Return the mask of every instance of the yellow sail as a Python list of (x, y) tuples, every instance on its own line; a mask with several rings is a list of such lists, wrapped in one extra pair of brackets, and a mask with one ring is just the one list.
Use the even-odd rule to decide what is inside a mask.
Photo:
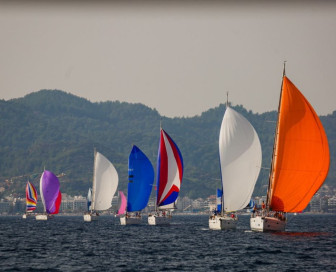
[(329, 167), (329, 150), (327, 138), (323, 127), (319, 118), (310, 104), (302, 94), (285, 75), (283, 81), (279, 109), (278, 125), (274, 153), (272, 170), (270, 176), (269, 201), (268, 201), (270, 209), (275, 211), (292, 212), (300, 212), (304, 210), (311, 199), (323, 183), (328, 173)]

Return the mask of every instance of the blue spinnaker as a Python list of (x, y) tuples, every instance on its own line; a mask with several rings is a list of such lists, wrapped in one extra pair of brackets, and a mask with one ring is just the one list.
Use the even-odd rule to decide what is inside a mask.
[(151, 163), (147, 157), (138, 147), (134, 145), (131, 152), (129, 156), (128, 168), (129, 180), (128, 186), (127, 205), (127, 212), (140, 211), (146, 207), (150, 196), (154, 180), (154, 171), (153, 167)]

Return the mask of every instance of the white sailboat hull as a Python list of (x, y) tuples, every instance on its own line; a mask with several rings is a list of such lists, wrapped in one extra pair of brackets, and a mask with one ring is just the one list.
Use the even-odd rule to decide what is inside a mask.
[(84, 222), (89, 222), (97, 220), (98, 216), (95, 214), (88, 213), (83, 215)]
[(155, 214), (151, 215), (149, 215), (148, 218), (148, 224), (151, 225), (169, 225), (171, 220), (171, 216), (159, 216)]
[(43, 221), (45, 221), (49, 219), (50, 218), (52, 218), (47, 215), (49, 214), (39, 214), (35, 216), (36, 220)]
[(142, 223), (142, 219), (141, 216), (135, 217), (133, 216), (127, 217), (124, 215), (123, 214), (120, 218), (120, 224), (123, 225), (137, 225)]
[(250, 220), (250, 226), (252, 231), (266, 232), (267, 231), (285, 231), (286, 224), (286, 220), (282, 220), (278, 218), (274, 217), (261, 216), (257, 216), (255, 217), (251, 217)]
[(22, 219), (27, 219), (31, 217), (31, 218), (37, 216), (33, 213), (28, 213), (30, 212), (26, 213), (22, 215)]
[(237, 217), (232, 218), (232, 217), (216, 215), (215, 216), (211, 216), (209, 219), (209, 229), (216, 230), (220, 230), (235, 229), (237, 224)]

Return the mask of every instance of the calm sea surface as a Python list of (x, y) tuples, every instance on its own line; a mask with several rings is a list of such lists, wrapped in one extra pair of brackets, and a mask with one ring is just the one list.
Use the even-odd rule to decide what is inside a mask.
[[(5, 271), (336, 271), (336, 215), (299, 215), (290, 217), (286, 233), (258, 233), (249, 231), (249, 216), (240, 216), (237, 230), (230, 231), (209, 231), (208, 226), (208, 216), (174, 216), (171, 226), (149, 226), (145, 224), (138, 226), (120, 226), (118, 218), (103, 216), (96, 222), (84, 223), (82, 217), (74, 217), (57, 216), (53, 219), (45, 222), (32, 219), (23, 220), (19, 217), (0, 217), (0, 270)], [(144, 224), (147, 218), (143, 217)]]

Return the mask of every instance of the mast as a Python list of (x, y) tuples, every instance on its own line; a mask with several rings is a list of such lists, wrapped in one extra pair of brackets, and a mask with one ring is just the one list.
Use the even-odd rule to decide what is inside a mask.
[(94, 156), (93, 173), (93, 178), (92, 195), (91, 212), (92, 214), (92, 212), (95, 208), (95, 196), (96, 188), (95, 173), (96, 157), (96, 148), (94, 148)]
[[(221, 182), (222, 184), (222, 188), (221, 203), (221, 216), (224, 216), (224, 193), (223, 182)], [(229, 104), (228, 96), (229, 92), (226, 92), (227, 99), (226, 100), (226, 109), (228, 108)], [(222, 173), (221, 175), (221, 180), (222, 178)], [(220, 164), (221, 166), (221, 163)]]
[(269, 210), (270, 208), (271, 195), (273, 190), (274, 168), (275, 164), (277, 144), (278, 136), (279, 123), (280, 117), (280, 109), (282, 96), (283, 80), (286, 74), (285, 73), (285, 69), (286, 61), (284, 61), (283, 72), (281, 87), (279, 100), (278, 111), (278, 115), (275, 133), (273, 148), (272, 155), (271, 167), (270, 169), (268, 187), (266, 203), (266, 209)]
[[(155, 207), (155, 212), (159, 211), (158, 210), (157, 202), (158, 200), (158, 179), (159, 181), (158, 173), (157, 174), (156, 189), (156, 201), (154, 201)], [(159, 148), (160, 148), (161, 141), (161, 137), (162, 123), (162, 118), (160, 118), (160, 133)], [(157, 161), (159, 157), (159, 153), (157, 159)], [(158, 153), (161, 151), (159, 149)], [(158, 167), (157, 166), (157, 170), (158, 172)], [(158, 165), (158, 162), (157, 163)]]

